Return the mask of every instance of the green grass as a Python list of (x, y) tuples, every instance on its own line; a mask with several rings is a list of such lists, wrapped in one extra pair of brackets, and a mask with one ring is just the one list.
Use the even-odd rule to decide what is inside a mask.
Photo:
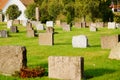
[[(107, 59), (110, 52), (110, 49), (101, 49), (100, 41), (100, 37), (104, 35), (109, 35), (120, 34), (120, 29), (114, 29), (101, 28), (96, 32), (90, 32), (88, 28), (82, 28), (80, 29), (72, 28), (72, 31), (68, 32), (62, 31), (63, 30), (59, 27), (55, 27), (55, 30), (56, 34), (54, 34), (54, 46), (43, 46), (38, 44), (38, 37), (30, 38), (29, 39), (26, 35), (26, 28), (20, 25), (18, 25), (19, 33), (11, 33), (6, 27), (6, 23), (0, 23), (0, 30), (5, 29), (9, 31), (9, 33), (10, 37), (6, 38), (0, 38), (0, 46), (11, 45), (15, 45), (26, 46), (27, 50), (27, 53), (28, 67), (32, 67), (41, 66), (48, 70), (48, 57), (51, 56), (80, 56), (84, 57), (84, 75), (86, 80), (120, 80), (120, 75), (119, 77), (120, 71), (120, 61)], [(78, 48), (73, 48), (72, 45), (72, 36), (80, 35), (83, 34), (87, 36), (88, 37), (89, 47), (85, 48), (86, 49)], [(21, 79), (24, 80), (58, 80), (56, 79), (51, 79), (47, 77), (49, 76), (46, 76), (39, 78), (35, 78)], [(20, 78), (16, 77), (8, 77), (0, 75), (0, 80), (21, 80)], [(38, 31), (39, 33), (42, 32), (46, 32), (44, 31)]]

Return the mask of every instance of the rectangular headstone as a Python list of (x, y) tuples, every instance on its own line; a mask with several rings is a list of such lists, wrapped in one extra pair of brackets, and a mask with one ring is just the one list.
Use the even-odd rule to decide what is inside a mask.
[(0, 12), (0, 22), (4, 21), (3, 20), (3, 16)]
[(32, 23), (28, 22), (30, 23), (27, 23), (27, 27), (26, 25), (27, 30), (33, 30)]
[(18, 30), (17, 26), (11, 26), (10, 30), (12, 31), (10, 32), (17, 33), (18, 31)]
[(73, 25), (77, 28), (82, 28), (82, 23), (80, 22), (75, 22), (75, 25)]
[(26, 48), (21, 46), (0, 46), (0, 73), (4, 75), (11, 75), (15, 74), (16, 71), (20, 71), (21, 68), (23, 68), (27, 67), (27, 61), (26, 52)]
[(62, 27), (63, 31), (71, 31), (70, 25), (66, 24), (68, 25), (63, 25)]
[(27, 37), (35, 37), (35, 33), (34, 30), (27, 30)]
[(72, 39), (72, 46), (75, 48), (86, 48), (88, 45), (88, 40), (86, 36), (84, 35), (81, 35), (77, 36), (73, 36)]
[(13, 26), (13, 20), (9, 20), (8, 22), (7, 20), (7, 28), (11, 28), (9, 27)]
[(16, 18), (13, 22), (13, 24), (20, 24), (20, 20), (16, 20)]
[(55, 21), (56, 26), (60, 26), (61, 25), (61, 21), (60, 20), (56, 20), (56, 23)]
[(117, 42), (118, 44), (120, 37), (119, 39), (119, 35), (114, 35), (110, 36), (102, 36), (101, 39), (101, 45), (102, 49), (110, 49), (117, 45)]
[(103, 28), (104, 26), (104, 22), (97, 22), (96, 24), (96, 28)]
[(54, 43), (54, 37), (53, 33), (39, 33), (39, 44), (42, 45), (51, 45), (51, 47)]
[(0, 37), (6, 38), (7, 36), (8, 38), (8, 32), (5, 30), (1, 30), (0, 33)]
[(48, 59), (48, 71), (49, 73), (48, 74), (50, 78), (55, 78), (65, 80), (82, 80), (84, 71), (84, 58), (79, 56), (78, 57), (74, 57), (62, 56), (50, 56)]
[(92, 32), (96, 32), (97, 30), (96, 25), (97, 27), (96, 23), (91, 23), (90, 28), (91, 33)]
[(37, 24), (36, 25), (37, 30), (44, 30), (44, 28), (43, 24), (39, 24), (41, 23)]
[(108, 22), (108, 29), (115, 29), (116, 27), (116, 23), (114, 22)]
[(46, 23), (46, 27), (53, 27), (54, 26), (53, 21), (47, 21)]
[(49, 33), (54, 33), (54, 28), (52, 27), (46, 27), (46, 32)]

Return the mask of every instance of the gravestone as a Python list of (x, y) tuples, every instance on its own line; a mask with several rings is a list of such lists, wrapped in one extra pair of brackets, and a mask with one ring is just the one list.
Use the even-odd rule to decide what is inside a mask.
[(104, 26), (104, 22), (97, 22), (96, 24), (96, 28), (103, 28)]
[(109, 56), (110, 59), (113, 59), (120, 60), (120, 41), (116, 46), (111, 49)]
[(14, 73), (18, 71), (19, 72), (21, 68), (23, 68), (27, 67), (27, 61), (26, 52), (26, 48), (22, 46), (0, 46), (0, 73), (4, 75), (11, 75), (16, 74)]
[(120, 23), (116, 23), (116, 28), (120, 28)]
[(90, 28), (91, 33), (92, 32), (96, 32), (97, 30), (96, 25), (97, 27), (96, 23), (91, 23)]
[(46, 27), (53, 27), (54, 26), (53, 21), (47, 21), (46, 23)]
[(30, 37), (34, 37), (35, 35), (34, 29), (32, 27), (32, 23), (28, 23), (26, 29), (27, 27), (27, 36)]
[(54, 33), (54, 28), (52, 27), (46, 27), (46, 32), (49, 33)]
[(60, 20), (56, 20), (55, 24), (56, 22), (56, 26), (60, 26), (61, 25), (61, 21)]
[(7, 28), (11, 28), (9, 27), (13, 26), (13, 20), (9, 20), (8, 22), (7, 20)]
[(36, 25), (37, 30), (44, 30), (44, 28), (43, 24), (39, 24), (41, 23), (37, 24)]
[(72, 39), (72, 46), (75, 48), (86, 48), (88, 45), (88, 40), (86, 36), (84, 35), (80, 35), (76, 36), (73, 36)]
[(6, 38), (7, 36), (8, 38), (8, 32), (5, 30), (1, 30), (0, 33), (0, 37)]
[(0, 12), (0, 22), (4, 21), (3, 20), (3, 16)]
[(91, 22), (86, 22), (86, 27), (88, 27), (89, 28), (91, 24)]
[(28, 21), (26, 20), (22, 20), (22, 24), (25, 28), (27, 25)]
[(13, 22), (13, 24), (20, 24), (20, 20), (16, 20), (16, 18)]
[(86, 28), (86, 22), (82, 22), (82, 27), (85, 28)]
[(102, 49), (110, 49), (117, 45), (118, 41), (119, 43), (120, 36), (118, 35), (112, 35), (110, 36), (102, 36), (101, 39), (101, 45)]
[(82, 28), (82, 23), (80, 22), (75, 22), (75, 25), (73, 25), (77, 28)]
[(54, 78), (64, 80), (82, 80), (84, 71), (84, 58), (79, 56), (75, 57), (61, 56), (49, 56), (48, 61), (48, 73), (49, 71), (48, 75), (50, 78)]
[(10, 30), (12, 31), (10, 32), (17, 33), (18, 31), (18, 30), (17, 26), (11, 26)]
[(39, 12), (39, 7), (36, 7), (35, 11), (36, 17), (36, 19), (38, 22), (40, 17)]
[(115, 29), (116, 27), (116, 23), (114, 22), (108, 22), (108, 29)]
[(67, 25), (62, 25), (63, 32), (64, 31), (71, 31), (70, 26), (71, 25), (65, 24)]
[(54, 43), (54, 37), (53, 33), (39, 33), (39, 44), (42, 45), (51, 45), (51, 47)]

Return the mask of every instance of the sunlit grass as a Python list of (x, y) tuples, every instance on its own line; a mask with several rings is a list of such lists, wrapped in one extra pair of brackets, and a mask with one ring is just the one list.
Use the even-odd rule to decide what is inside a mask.
[[(29, 39), (26, 35), (26, 28), (21, 25), (17, 25), (19, 30), (19, 33), (11, 33), (9, 29), (6, 28), (6, 23), (0, 23), (0, 30), (5, 29), (9, 31), (9, 33), (10, 37), (6, 38), (0, 38), (0, 44), (1, 46), (10, 45), (15, 45), (26, 46), (27, 50), (28, 67), (32, 67), (41, 66), (48, 70), (48, 57), (51, 56), (83, 56), (85, 61), (84, 64), (84, 73), (85, 79), (90, 80), (119, 80), (120, 78), (119, 76), (120, 72), (120, 61), (107, 59), (110, 52), (110, 49), (101, 49), (100, 40), (101, 36), (106, 35), (111, 35), (120, 34), (120, 29), (113, 29), (101, 28), (96, 32), (91, 32), (90, 33), (89, 28), (83, 28), (79, 29), (75, 28), (72, 28), (72, 31), (68, 32), (62, 31), (62, 28), (58, 27), (55, 27), (54, 41), (54, 45), (52, 46), (43, 46), (38, 44), (38, 37), (30, 38)], [(85, 48), (86, 49), (78, 48), (73, 48), (72, 45), (72, 36), (81, 35), (81, 34), (85, 35), (88, 37), (89, 47)], [(8, 77), (0, 75), (0, 80), (21, 80), (20, 78), (14, 77)], [(24, 79), (27, 80), (57, 80), (55, 79), (51, 79), (47, 76), (40, 78), (34, 78)], [(44, 31), (38, 31), (38, 33), (42, 32), (46, 32)]]

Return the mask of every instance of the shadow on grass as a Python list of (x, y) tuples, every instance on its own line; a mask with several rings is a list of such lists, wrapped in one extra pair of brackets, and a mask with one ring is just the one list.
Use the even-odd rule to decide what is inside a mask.
[(101, 68), (99, 69), (89, 69), (84, 71), (84, 75), (85, 79), (88, 79), (96, 77), (101, 76), (105, 74), (109, 74), (115, 72), (116, 70), (109, 69)]
[(72, 43), (54, 43), (54, 45), (72, 45)]
[(101, 45), (89, 45), (89, 47), (101, 47)]

